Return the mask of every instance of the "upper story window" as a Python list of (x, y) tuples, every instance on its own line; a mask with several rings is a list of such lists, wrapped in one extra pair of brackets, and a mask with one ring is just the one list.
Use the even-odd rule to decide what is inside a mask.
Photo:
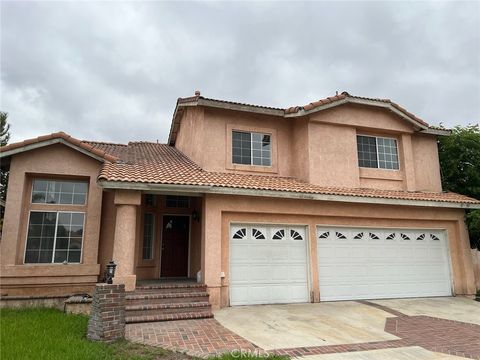
[(84, 181), (52, 180), (35, 179), (33, 182), (32, 197), (32, 203), (45, 204), (79, 205), (85, 205), (88, 183)]
[(252, 165), (267, 166), (271, 166), (271, 137), (269, 134), (265, 134), (252, 132), (248, 132), (232, 131), (232, 163), (235, 164)]
[(361, 167), (374, 168), (389, 169), (398, 170), (399, 166), (397, 146), (397, 140), (392, 138), (387, 138), (361, 135), (357, 135), (357, 146), (359, 166)]

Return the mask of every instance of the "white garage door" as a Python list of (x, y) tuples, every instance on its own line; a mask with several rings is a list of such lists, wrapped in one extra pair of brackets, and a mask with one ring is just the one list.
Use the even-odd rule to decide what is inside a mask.
[(272, 226), (239, 224), (231, 226), (230, 233), (230, 305), (237, 305), (309, 302), (307, 276), (307, 244), (305, 227), (291, 227), (279, 225)]
[(318, 263), (320, 294), (321, 300), (337, 300), (445, 296), (451, 296), (451, 285), (448, 255), (447, 240), (444, 231), (379, 229), (332, 227), (317, 227)]

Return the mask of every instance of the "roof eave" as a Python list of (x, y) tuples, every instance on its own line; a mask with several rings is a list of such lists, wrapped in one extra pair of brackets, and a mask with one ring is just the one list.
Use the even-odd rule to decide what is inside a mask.
[(98, 179), (99, 186), (106, 189), (124, 189), (155, 192), (172, 193), (186, 193), (198, 195), (206, 193), (215, 194), (280, 198), (312, 200), (354, 203), (407, 206), (426, 207), (472, 209), (480, 209), (480, 204), (461, 202), (422, 200), (399, 199), (348, 195), (323, 194), (283, 191), (250, 189), (233, 187), (224, 187), (205, 185), (182, 185), (116, 181), (110, 181), (103, 179)]
[(0, 152), (0, 158), (4, 159), (5, 158), (10, 157), (16, 154), (28, 151), (47, 146), (60, 143), (80, 152), (97, 160), (101, 162), (107, 161), (102, 157), (95, 154), (79, 146), (73, 144), (69, 142), (62, 138), (54, 138), (34, 143), (29, 144), (9, 150)]
[(201, 97), (193, 98), (186, 101), (178, 100), (174, 111), (168, 141), (168, 145), (175, 145), (176, 137), (180, 123), (180, 117), (182, 114), (184, 108), (198, 106), (244, 112), (248, 112), (273, 116), (284, 117), (285, 113), (283, 110), (268, 108), (245, 104), (239, 104), (217, 100), (208, 99)]
[(246, 104), (240, 104), (220, 101), (202, 98), (199, 98), (197, 104), (198, 106), (202, 106), (214, 108), (219, 108), (229, 110), (244, 112), (249, 112), (267, 115), (283, 117), (286, 111), (278, 109), (250, 105)]
[(448, 129), (442, 129), (429, 128), (422, 130), (419, 132), (431, 135), (444, 136), (450, 136), (452, 133), (452, 131)]

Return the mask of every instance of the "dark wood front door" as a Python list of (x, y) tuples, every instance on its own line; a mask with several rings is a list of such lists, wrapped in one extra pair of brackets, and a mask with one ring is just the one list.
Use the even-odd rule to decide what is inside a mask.
[(189, 216), (164, 216), (163, 219), (162, 242), (161, 261), (161, 277), (187, 277), (188, 275), (189, 227)]

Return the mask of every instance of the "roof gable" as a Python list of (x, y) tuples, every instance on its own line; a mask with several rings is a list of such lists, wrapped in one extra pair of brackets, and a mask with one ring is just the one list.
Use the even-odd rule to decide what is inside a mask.
[(101, 162), (114, 162), (118, 160), (118, 158), (110, 154), (87, 143), (72, 137), (64, 132), (59, 132), (46, 135), (35, 138), (29, 139), (16, 143), (12, 143), (0, 148), (0, 157), (3, 159), (16, 154), (59, 143), (67, 146), (71, 148), (95, 159)]
[(406, 121), (393, 113), (377, 107), (370, 107), (348, 103), (343, 104), (345, 105), (333, 107), (320, 111), (313, 112), (307, 115), (310, 122), (315, 123), (328, 124), (344, 126), (355, 128), (360, 131), (386, 132), (397, 133), (410, 133), (418, 131), (418, 127)]
[(431, 126), (426, 122), (415, 115), (409, 112), (404, 108), (388, 99), (372, 98), (353, 96), (346, 92), (329, 97), (301, 106), (293, 106), (285, 109), (272, 107), (249, 104), (216, 99), (208, 98), (202, 96), (197, 91), (195, 96), (186, 98), (178, 98), (172, 120), (168, 143), (172, 146), (175, 142), (181, 119), (185, 108), (193, 106), (201, 106), (226, 109), (236, 111), (257, 113), (287, 118), (293, 118), (306, 116), (320, 111), (347, 104), (354, 104), (368, 106), (386, 110), (394, 114), (411, 125), (417, 130), (423, 132), (435, 135), (450, 135), (450, 130)]

